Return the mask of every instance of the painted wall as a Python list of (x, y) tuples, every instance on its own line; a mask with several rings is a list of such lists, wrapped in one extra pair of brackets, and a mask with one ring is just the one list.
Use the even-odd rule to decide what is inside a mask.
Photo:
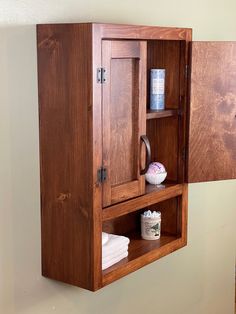
[(143, 313), (166, 314), (233, 314), (235, 249), (236, 235), (235, 231), (236, 211), (236, 180), (220, 182), (189, 185), (189, 241), (187, 247), (164, 258), (126, 277), (96, 293), (90, 292), (42, 278), (40, 274), (40, 225), (39, 190), (38, 127), (36, 56), (35, 23), (67, 21), (93, 21), (193, 27), (195, 40), (236, 40), (236, 0), (204, 0), (194, 1), (186, 0), (172, 1), (148, 0), (144, 1), (134, 0), (118, 1), (96, 0), (0, 0), (0, 314), (47, 314), (51, 313), (66, 314), (139, 314)]

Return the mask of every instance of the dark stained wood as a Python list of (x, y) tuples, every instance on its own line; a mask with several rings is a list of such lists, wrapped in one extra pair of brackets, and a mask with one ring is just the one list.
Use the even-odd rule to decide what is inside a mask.
[[(185, 71), (187, 63), (187, 46), (186, 41), (182, 40), (175, 41), (165, 40), (152, 40), (148, 42), (148, 54), (147, 58), (148, 62), (147, 66), (150, 76), (150, 69), (155, 68), (162, 68), (166, 70), (165, 89), (165, 105), (166, 111), (175, 109), (177, 111), (181, 114), (174, 120), (170, 119), (159, 121), (152, 121), (147, 123), (147, 134), (150, 140), (152, 148), (152, 161), (157, 161), (161, 162), (166, 166), (168, 174), (168, 179), (181, 183), (183, 183), (185, 178), (185, 159), (186, 135), (185, 131), (186, 125), (186, 96), (187, 78), (185, 74)], [(149, 110), (149, 78), (147, 81), (147, 110)], [(174, 116), (174, 114), (169, 114), (168, 116)], [(153, 115), (149, 115), (149, 117), (156, 117)]]
[(192, 46), (191, 96), (189, 137), (188, 168), (188, 174), (187, 178), (188, 182), (198, 182), (231, 179), (236, 179), (236, 83), (236, 42), (194, 42)]
[(100, 30), (102, 38), (130, 39), (134, 39), (141, 40), (139, 39), (152, 40), (191, 40), (192, 33), (192, 29), (188, 28), (165, 27), (151, 26), (124, 25), (114, 24), (105, 24), (93, 23), (94, 27)]
[(187, 101), (188, 84), (189, 60), (189, 41), (181, 41), (180, 46), (180, 69), (179, 74), (180, 88), (179, 92), (180, 98), (179, 109), (180, 113), (179, 118), (179, 128), (178, 132), (179, 140), (178, 165), (178, 182), (185, 182), (186, 172), (186, 163), (187, 141), (187, 134), (188, 130), (187, 125), (188, 125), (187, 120), (188, 116), (187, 115), (188, 102)]
[(185, 246), (181, 238), (179, 238), (176, 236), (163, 235), (159, 240), (152, 241), (142, 240), (139, 234), (135, 234), (137, 235), (130, 236), (131, 240), (129, 247), (129, 253), (128, 257), (122, 260), (118, 263), (103, 271), (103, 286), (104, 286), (130, 273), (135, 271), (144, 266), (184, 246)]
[(163, 118), (167, 117), (176, 116), (179, 114), (179, 110), (177, 109), (169, 109), (165, 110), (156, 110), (158, 111), (151, 110), (147, 110), (146, 118), (147, 120), (152, 119)]
[[(87, 23), (37, 25), (39, 96), (40, 136), (41, 215), (42, 229), (42, 267), (44, 276), (94, 291), (111, 282), (185, 245), (187, 237), (187, 186), (175, 182), (181, 182), (181, 174), (184, 170), (180, 157), (185, 135), (184, 136), (186, 106), (185, 101), (185, 66), (187, 59), (188, 45), (184, 44), (191, 40), (191, 29)], [(146, 67), (164, 66), (168, 69), (167, 80), (167, 110), (163, 113), (146, 113), (147, 96), (146, 91), (147, 74)], [(101, 267), (102, 257), (101, 230), (129, 235), (131, 239), (129, 257), (103, 272)], [(164, 183), (164, 188), (149, 185), (145, 186), (144, 175), (140, 181), (139, 172), (145, 162), (144, 145), (140, 143), (140, 135), (148, 133), (153, 150), (153, 158), (163, 162), (168, 168), (168, 177), (174, 183)], [(161, 240), (152, 242), (140, 240), (140, 213), (146, 208), (160, 209), (163, 217)], [(109, 79), (105, 85), (97, 84), (97, 69), (107, 63), (109, 58), (112, 63), (113, 103), (120, 99), (118, 106), (109, 107), (107, 112), (101, 106), (105, 95), (104, 90), (110, 83)], [(111, 192), (111, 200), (119, 203), (103, 209), (103, 200), (106, 196), (104, 185), (99, 182), (97, 172), (107, 158), (106, 154), (112, 157), (113, 163), (113, 173), (110, 178), (114, 188)], [(104, 145), (104, 116), (109, 112), (111, 123), (109, 138), (121, 147), (125, 144), (126, 149), (106, 149)], [(125, 138), (129, 132), (137, 135), (129, 147), (125, 141), (119, 141), (119, 136)], [(129, 159), (132, 166), (128, 167), (123, 161)], [(102, 48), (103, 43), (108, 46), (111, 42), (108, 50)], [(132, 107), (127, 108), (127, 103), (132, 103)], [(124, 81), (116, 80), (116, 75)], [(138, 111), (136, 106), (139, 97)], [(123, 171), (119, 171), (121, 165)]]
[(181, 236), (186, 246), (187, 242), (187, 234), (188, 228), (187, 230), (188, 220), (188, 186), (187, 184), (183, 184), (183, 190), (182, 199), (178, 198), (178, 202), (179, 210), (177, 213), (177, 234), (181, 234)]
[[(130, 241), (129, 248), (129, 256), (114, 265), (103, 271), (103, 286), (104, 286), (150, 263), (180, 248), (184, 247), (187, 243), (187, 187), (186, 183), (183, 187), (183, 195), (177, 199), (171, 199), (165, 202), (156, 205), (158, 210), (162, 210), (162, 215), (161, 236), (159, 240), (151, 241), (143, 240), (140, 235), (140, 231), (137, 227), (138, 217), (136, 217), (136, 231), (134, 231), (134, 220), (129, 219), (127, 224), (122, 224), (122, 220), (117, 224), (114, 223), (115, 219), (111, 222), (109, 230), (109, 221), (105, 223), (103, 230), (119, 231), (129, 237)], [(130, 228), (131, 232), (123, 233), (122, 231), (128, 228), (127, 225), (131, 226)], [(134, 217), (135, 212), (127, 216), (131, 217)], [(139, 211), (136, 216), (140, 215), (141, 211)]]
[[(140, 51), (141, 47), (140, 45), (140, 41), (132, 41), (122, 40), (118, 41), (117, 40), (113, 41), (109, 41), (111, 46), (111, 58), (114, 59), (118, 59), (122, 58), (123, 59), (128, 59), (128, 60), (136, 58), (145, 57), (140, 55)], [(143, 41), (144, 47), (146, 51), (146, 43), (145, 44)], [(145, 54), (146, 56), (146, 52), (145, 50)], [(122, 77), (121, 75), (120, 79)]]
[(93, 42), (92, 47), (92, 64), (93, 68), (92, 79), (93, 88), (92, 103), (93, 105), (91, 109), (93, 117), (91, 123), (88, 127), (92, 128), (93, 134), (93, 185), (93, 208), (91, 217), (92, 219), (92, 228), (93, 232), (91, 236), (91, 247), (92, 253), (91, 268), (91, 272), (93, 276), (92, 281), (92, 290), (96, 290), (101, 288), (102, 276), (101, 272), (102, 264), (102, 254), (101, 239), (102, 225), (101, 221), (102, 195), (102, 185), (98, 181), (97, 170), (101, 167), (102, 163), (102, 92), (101, 84), (97, 84), (97, 69), (101, 64), (102, 57), (101, 44), (101, 35), (99, 30), (94, 28), (92, 24), (92, 38)]
[(167, 180), (175, 181), (177, 184), (178, 180), (178, 173), (179, 169), (178, 167), (179, 149), (179, 121), (178, 116), (171, 116), (173, 117), (168, 117), (164, 119), (153, 119), (147, 121), (147, 135), (149, 139), (151, 145), (152, 159), (153, 163), (155, 161), (161, 162), (165, 166), (167, 173)]
[(132, 272), (136, 271), (142, 267), (155, 261), (162, 257), (167, 255), (185, 246), (186, 244), (180, 237), (176, 236), (163, 235), (159, 240), (153, 241), (148, 241), (140, 239), (140, 235), (134, 235), (129, 247), (129, 253), (128, 257), (122, 260), (118, 263), (103, 271), (103, 286), (105, 286), (116, 280), (125, 276)]
[(181, 41), (170, 41), (152, 40), (148, 41), (147, 52), (148, 53), (147, 58), (148, 61), (147, 66), (148, 76), (147, 99), (147, 105), (149, 110), (149, 96), (150, 98), (149, 83), (150, 69), (156, 68), (165, 69), (165, 108), (168, 109), (179, 108), (180, 104), (180, 82), (179, 78), (180, 72), (180, 45)]
[(117, 202), (143, 194), (145, 189), (145, 177), (140, 175), (141, 164), (140, 141), (141, 135), (146, 134), (146, 119), (145, 114), (146, 100), (146, 42), (132, 41), (109, 41), (107, 40), (102, 42), (102, 63), (106, 70), (107, 80), (103, 86), (103, 165), (107, 170), (107, 178), (103, 185), (103, 206), (105, 207)]
[[(41, 175), (41, 208), (42, 230), (42, 261), (43, 275), (55, 279), (93, 290), (99, 284), (94, 282), (96, 276), (95, 269), (90, 266), (94, 264), (94, 246), (93, 248), (95, 229), (99, 231), (99, 215), (96, 215), (96, 220), (93, 219), (93, 178), (92, 169), (93, 162), (92, 123), (92, 30), (90, 24), (72, 25), (41, 25), (37, 27), (38, 41), (39, 107), (40, 125), (40, 153)], [(101, 246), (101, 241), (98, 236), (95, 244)], [(97, 259), (101, 260), (98, 252)]]
[(175, 235), (181, 236), (181, 230), (178, 234), (178, 228), (179, 226), (177, 225), (179, 212), (181, 211), (181, 207), (179, 203), (179, 200), (181, 203), (181, 195), (180, 197), (176, 197), (169, 199), (166, 200), (159, 203), (156, 203), (151, 206), (149, 206), (146, 208), (152, 211), (160, 211), (161, 213), (161, 230), (162, 234), (166, 234), (171, 235), (177, 236)]
[(124, 235), (129, 234), (133, 232), (139, 233), (141, 232), (140, 215), (146, 210), (157, 211), (161, 211), (162, 222), (161, 226), (162, 234), (177, 235), (181, 236), (181, 230), (178, 230), (181, 226), (179, 219), (179, 215), (182, 207), (180, 206), (182, 201), (182, 196), (173, 197), (160, 202), (154, 203), (148, 206), (144, 206), (140, 209), (136, 208), (136, 211), (131, 211), (127, 214), (120, 216), (114, 218), (103, 222), (103, 231), (108, 233)]
[(111, 206), (103, 209), (102, 213), (102, 217), (103, 221), (109, 220), (138, 210), (165, 200), (182, 194), (182, 185), (178, 184), (177, 185), (171, 184), (164, 184), (161, 186), (149, 185), (149, 183), (146, 187), (146, 194), (141, 197), (135, 198), (122, 203)]

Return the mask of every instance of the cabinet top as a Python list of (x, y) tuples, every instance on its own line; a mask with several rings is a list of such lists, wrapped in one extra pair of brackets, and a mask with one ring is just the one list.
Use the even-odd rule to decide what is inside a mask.
[(58, 30), (63, 28), (65, 29), (71, 29), (82, 28), (86, 31), (92, 31), (93, 35), (102, 39), (112, 38), (117, 39), (130, 39), (163, 40), (182, 40), (191, 41), (192, 37), (192, 29), (190, 28), (169, 27), (157, 26), (131, 25), (123, 24), (96, 23), (66, 23), (60, 24), (37, 24), (37, 30), (48, 29)]

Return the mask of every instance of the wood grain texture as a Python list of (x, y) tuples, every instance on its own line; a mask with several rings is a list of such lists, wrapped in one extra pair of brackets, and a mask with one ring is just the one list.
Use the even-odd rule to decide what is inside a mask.
[(192, 46), (191, 96), (190, 113), (189, 143), (188, 162), (188, 182), (198, 182), (231, 179), (236, 178), (236, 83), (236, 42), (194, 42)]
[(179, 108), (180, 104), (180, 82), (179, 78), (180, 74), (180, 52), (181, 54), (180, 46), (181, 48), (180, 41), (171, 40), (152, 40), (148, 41), (147, 52), (148, 53), (147, 60), (148, 58), (147, 69), (148, 73), (147, 102), (148, 109), (149, 109), (150, 89), (149, 85), (150, 77), (150, 70), (157, 68), (161, 69), (165, 69), (165, 108), (168, 109)]
[(138, 70), (137, 59), (121, 59), (115, 58), (111, 60), (110, 82), (111, 97), (109, 106), (110, 108), (110, 141), (111, 145), (110, 150), (110, 181), (112, 186), (117, 185), (121, 185), (121, 183), (132, 181), (137, 178), (137, 161), (139, 152), (137, 135), (138, 131), (138, 101), (135, 90), (138, 90), (138, 85), (135, 79), (138, 75)]
[(147, 110), (146, 118), (147, 120), (151, 119), (166, 118), (164, 117), (178, 116), (180, 113), (178, 109), (168, 109), (166, 110), (156, 110), (158, 111), (152, 110)]
[(179, 167), (178, 169), (179, 149), (179, 121), (178, 116), (174, 116), (170, 117), (166, 117), (165, 119), (152, 119), (147, 121), (147, 135), (149, 139), (151, 145), (152, 159), (153, 162), (157, 161), (161, 163), (165, 166), (167, 173), (167, 180), (173, 181), (178, 184), (179, 180), (178, 175)]
[(177, 216), (177, 234), (181, 234), (182, 239), (186, 246), (187, 244), (187, 239), (188, 227), (187, 229), (188, 223), (188, 186), (187, 184), (183, 184), (183, 190), (182, 199), (178, 198), (179, 205), (179, 209), (180, 208), (182, 209), (178, 211)]
[(93, 223), (93, 172), (92, 113), (92, 33), (90, 24), (72, 25), (41, 25), (37, 27), (38, 43), (39, 106), (40, 126), (40, 153), (41, 175), (41, 208), (42, 230), (42, 261), (43, 275), (52, 278), (89, 289), (94, 289), (94, 253), (94, 229), (99, 222), (99, 218)]
[[(118, 223), (116, 223), (116, 219), (112, 220), (109, 226), (109, 221), (105, 222), (104, 229), (102, 230), (110, 230), (124, 234), (129, 237), (130, 241), (129, 248), (129, 253), (128, 257), (123, 259), (114, 265), (103, 271), (103, 286), (104, 286), (160, 258), (174, 251), (183, 247), (187, 244), (187, 186), (186, 183), (183, 187), (183, 192), (182, 196), (175, 199), (171, 199), (162, 203), (152, 206), (157, 206), (157, 209), (162, 210), (162, 230), (160, 240), (150, 241), (141, 239), (140, 234), (140, 215), (141, 211), (129, 214), (128, 224), (122, 221), (122, 217), (118, 218)], [(127, 231), (130, 226), (130, 232)]]
[(159, 240), (151, 241), (155, 243), (151, 243), (150, 244), (151, 240), (147, 245), (146, 240), (141, 240), (137, 234), (133, 236), (132, 246), (130, 246), (130, 261), (127, 257), (103, 272), (103, 286), (105, 286), (116, 280), (125, 276), (132, 272), (136, 271), (142, 267), (155, 261), (162, 257), (175, 251), (185, 246), (186, 245), (181, 238), (176, 237), (172, 236), (164, 236)]
[(186, 191), (184, 191), (184, 194), (169, 198), (162, 201), (153, 202), (151, 205), (145, 205), (136, 208), (136, 210), (131, 211), (127, 214), (128, 213), (118, 216), (112, 216), (115, 217), (108, 220), (103, 221), (103, 231), (108, 233), (124, 235), (135, 233), (140, 234), (141, 232), (140, 216), (145, 210), (157, 211), (161, 212), (161, 220), (162, 218), (161, 226), (162, 234), (167, 235), (172, 235), (181, 237), (183, 229), (187, 226), (181, 223), (185, 223), (183, 211), (185, 210), (181, 207), (185, 207), (183, 204), (184, 200), (186, 197)]
[[(185, 155), (184, 153), (186, 149), (186, 101), (187, 79), (185, 72), (188, 60), (187, 61), (188, 46), (185, 40), (150, 40), (147, 46), (148, 50), (147, 61), (148, 77), (152, 68), (160, 68), (165, 69), (166, 73), (165, 84), (165, 108), (166, 113), (174, 113), (174, 109), (179, 112), (178, 116), (171, 114), (164, 116), (169, 117), (173, 116), (173, 119), (168, 119), (157, 121), (148, 121), (147, 126), (147, 134), (150, 140), (152, 149), (152, 161), (158, 161), (164, 164), (167, 169), (168, 179), (181, 183), (183, 183), (185, 179)], [(149, 100), (150, 78), (147, 81), (147, 108), (148, 112), (147, 117), (154, 117), (154, 113), (149, 115)]]
[(160, 39), (167, 40), (188, 40), (191, 38), (192, 30), (189, 28), (166, 27), (152, 26), (148, 26), (117, 24), (107, 24), (93, 23), (94, 27), (100, 30), (102, 38), (106, 38), (113, 39), (111, 38), (122, 39), (136, 39), (140, 40), (141, 39), (156, 40)]
[(107, 80), (103, 86), (103, 165), (107, 170), (107, 178), (103, 185), (103, 206), (105, 207), (120, 201), (143, 194), (145, 187), (144, 176), (140, 175), (141, 162), (140, 141), (140, 136), (146, 133), (146, 119), (145, 114), (146, 100), (146, 42), (132, 41), (111, 41), (105, 40), (102, 44), (102, 63), (106, 70)]
[(180, 94), (179, 103), (179, 132), (179, 150), (178, 157), (179, 155), (178, 162), (178, 181), (184, 183), (186, 179), (186, 154), (187, 150), (188, 122), (188, 113), (187, 115), (188, 109), (188, 86), (189, 80), (188, 82), (189, 64), (189, 47), (191, 38), (189, 38), (185, 41), (181, 41), (180, 46), (180, 70), (179, 75), (180, 87), (179, 96)]
[(101, 66), (102, 55), (101, 42), (101, 35), (98, 29), (95, 29), (92, 24), (92, 65), (93, 69), (92, 78), (92, 84), (93, 89), (92, 98), (92, 120), (89, 120), (90, 122), (89, 128), (92, 128), (93, 132), (92, 136), (93, 148), (93, 195), (92, 228), (93, 232), (91, 235), (91, 247), (93, 250), (91, 265), (93, 277), (93, 281), (92, 285), (94, 290), (101, 288), (102, 276), (101, 272), (102, 256), (101, 238), (102, 226), (101, 220), (102, 208), (102, 185), (98, 179), (97, 172), (100, 168), (102, 164), (102, 93), (102, 85), (97, 83), (97, 68)]
[[(186, 80), (184, 73), (186, 62), (187, 46), (183, 43), (191, 39), (191, 29), (87, 23), (81, 24), (37, 25), (40, 129), (42, 251), (43, 276), (58, 280), (94, 291), (111, 282), (185, 245), (187, 237), (187, 187), (182, 184), (165, 184), (165, 188), (147, 185), (145, 190), (144, 178), (139, 182), (138, 175), (145, 162), (145, 152), (139, 140), (140, 135), (153, 132), (150, 138), (153, 149), (153, 156), (167, 161), (170, 179), (181, 182), (180, 174), (184, 169), (180, 162), (181, 145), (184, 141), (183, 119), (186, 109), (183, 99), (185, 95), (184, 85)], [(115, 73), (122, 72), (128, 68), (131, 75), (124, 76), (127, 86), (121, 86), (122, 82), (117, 82), (123, 90), (130, 86), (132, 91), (125, 91), (125, 100), (120, 89), (114, 90), (114, 102), (121, 96), (120, 103), (109, 118), (115, 131), (112, 136), (112, 143), (123, 133), (123, 138), (129, 133), (135, 132), (138, 138), (129, 142), (132, 151), (125, 150), (123, 158), (119, 159), (119, 150), (104, 149), (104, 133), (102, 100), (105, 96), (103, 89), (105, 85), (97, 83), (97, 68), (103, 66), (104, 59), (115, 61)], [(160, 66), (165, 65), (168, 69), (168, 109), (163, 115), (150, 113), (146, 114), (146, 65)], [(129, 257), (103, 272), (101, 266), (102, 256), (101, 229), (129, 235), (131, 240)], [(139, 232), (140, 225), (139, 216), (142, 210), (149, 207), (163, 210), (163, 236), (158, 242), (152, 243), (140, 239)], [(105, 154), (112, 156), (115, 174), (111, 175), (114, 186), (111, 196), (116, 204), (103, 209), (103, 185), (98, 179), (97, 172), (103, 163)], [(130, 160), (134, 167), (123, 168), (126, 173), (118, 173), (119, 167), (115, 168), (115, 160)], [(101, 47), (104, 41), (111, 43), (107, 55)], [(127, 97), (134, 107), (126, 111)], [(138, 114), (135, 105), (137, 98), (141, 99)], [(168, 143), (159, 154), (159, 145)], [(143, 191), (144, 195), (138, 196), (136, 190)], [(114, 89), (116, 79), (112, 77)], [(121, 124), (122, 118), (124, 122), (124, 130)], [(146, 133), (146, 120), (148, 125)]]
[(161, 213), (161, 233), (164, 235), (171, 235), (181, 237), (181, 233), (182, 229), (180, 230), (178, 223), (179, 222), (178, 217), (181, 213), (182, 208), (181, 207), (182, 196), (179, 197), (174, 197), (158, 203), (153, 204), (152, 206), (148, 206), (147, 209), (153, 211), (160, 211)]
[(103, 221), (109, 220), (129, 213), (157, 203), (165, 200), (182, 194), (183, 188), (181, 184), (173, 185), (175, 184), (164, 184), (161, 186), (149, 185), (149, 183), (146, 187), (146, 194), (141, 197), (135, 198), (122, 203), (111, 206), (103, 209), (102, 213)]

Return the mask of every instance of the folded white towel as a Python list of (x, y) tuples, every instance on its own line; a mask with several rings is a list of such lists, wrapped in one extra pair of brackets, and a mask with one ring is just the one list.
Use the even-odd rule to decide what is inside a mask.
[(128, 251), (124, 252), (124, 253), (120, 255), (115, 258), (111, 259), (107, 262), (106, 263), (102, 263), (102, 270), (104, 270), (110, 267), (116, 263), (117, 263), (124, 258), (128, 256)]
[(109, 238), (107, 233), (103, 232), (102, 233), (102, 245), (103, 245), (108, 241), (108, 237)]
[(109, 255), (104, 257), (103, 255), (102, 258), (102, 263), (106, 264), (107, 263), (111, 260), (114, 259), (118, 258), (119, 256), (124, 254), (124, 253), (128, 252), (128, 245), (124, 245), (126, 246), (122, 246), (121, 249), (118, 250)]
[(126, 246), (128, 245), (130, 241), (129, 238), (112, 234), (108, 234), (108, 241), (103, 245), (102, 246), (102, 256), (103, 258), (109, 256), (122, 249), (122, 247)]

